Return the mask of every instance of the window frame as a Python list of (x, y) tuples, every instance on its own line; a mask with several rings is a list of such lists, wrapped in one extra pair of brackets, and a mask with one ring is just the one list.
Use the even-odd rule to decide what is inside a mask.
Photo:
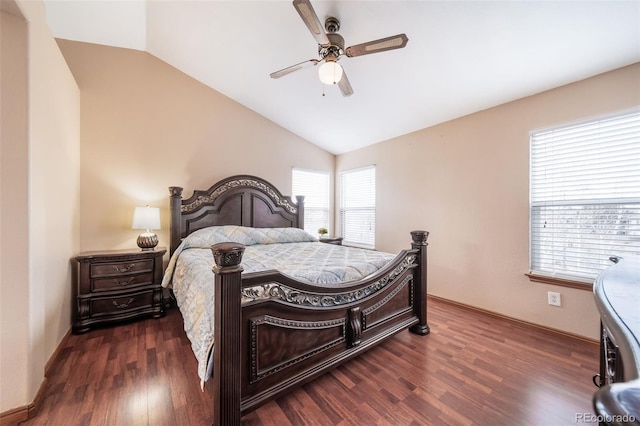
[[(376, 166), (373, 164), (367, 166), (340, 171), (338, 176), (339, 198), (339, 204), (338, 211), (340, 235), (343, 239), (343, 244), (353, 246), (371, 249), (375, 249), (376, 219)], [(354, 176), (358, 173), (372, 171), (372, 176), (367, 177), (373, 180), (372, 188), (366, 188), (369, 198), (364, 201), (368, 201), (367, 205), (361, 206), (344, 207), (350, 190), (345, 188), (346, 180), (347, 176)], [(370, 228), (369, 232), (361, 230), (347, 230), (348, 222), (345, 218), (346, 214), (358, 212), (368, 212), (368, 217), (362, 222), (367, 222)], [(350, 238), (351, 235), (365, 232), (365, 238), (358, 239)], [(367, 179), (366, 174), (364, 179)]]
[[(626, 144), (630, 146), (629, 152), (634, 153), (640, 146), (640, 107), (630, 109), (556, 126), (530, 131), (530, 168), (529, 191), (529, 273), (525, 274), (531, 281), (589, 290), (597, 274), (609, 264), (601, 255), (594, 258), (598, 261), (596, 271), (588, 272), (596, 248), (611, 251), (611, 255), (622, 254), (640, 254), (634, 247), (640, 227), (640, 195), (633, 189), (637, 187), (632, 184), (627, 191), (620, 193), (619, 188), (625, 185), (616, 184), (615, 174), (606, 178), (598, 178), (594, 166), (603, 164), (600, 159), (605, 157), (599, 152), (609, 146), (608, 141), (615, 141), (617, 147)], [(536, 258), (536, 253), (541, 254), (544, 250), (540, 244), (544, 234), (553, 235), (557, 228), (565, 234), (575, 232), (576, 237), (556, 237), (563, 243), (573, 242), (576, 246), (593, 234), (608, 244), (594, 243), (593, 247), (582, 247), (575, 249), (578, 256), (576, 263), (588, 261), (588, 266), (574, 274), (565, 266), (564, 272), (558, 268), (536, 268), (543, 263), (540, 257)], [(573, 144), (591, 142), (593, 147), (588, 149), (572, 146), (568, 154), (577, 155), (570, 160), (575, 164), (579, 164), (580, 171), (587, 171), (586, 177), (579, 180), (572, 177), (558, 179), (554, 173), (566, 173), (567, 169), (553, 168), (554, 158), (537, 166), (534, 159), (534, 139), (545, 137), (550, 140), (548, 150), (558, 149), (552, 143), (560, 144), (566, 133), (576, 131), (594, 133), (588, 136), (580, 135)], [(611, 225), (602, 231), (600, 225), (607, 222), (602, 216), (607, 210), (615, 212), (619, 216), (631, 218), (627, 234), (618, 231), (620, 225)], [(553, 208), (559, 211), (558, 215), (568, 226), (554, 228), (555, 222), (550, 223), (551, 231), (546, 232), (547, 221), (535, 223), (537, 215), (550, 214), (543, 211)], [(608, 134), (613, 129), (622, 129), (621, 124), (627, 119), (631, 122), (629, 135), (615, 136), (603, 142), (603, 134)], [(546, 199), (540, 200), (534, 186), (545, 188), (549, 186), (562, 191), (562, 196), (549, 195)], [(634, 183), (640, 179), (640, 162), (632, 162), (632, 171), (627, 175)], [(616, 253), (612, 248), (611, 240), (625, 242), (622, 236), (627, 236), (630, 242)], [(589, 154), (588, 159), (595, 162), (589, 167), (583, 166), (586, 161), (574, 162), (578, 154)], [(601, 182), (611, 181), (612, 188), (606, 192), (598, 191)], [(603, 163), (616, 170), (616, 163), (623, 157), (616, 154), (613, 160)], [(550, 250), (553, 261), (562, 256), (558, 247)], [(545, 168), (549, 169), (550, 179), (546, 175), (541, 179), (535, 175)], [(584, 218), (590, 219), (591, 227), (598, 230), (588, 232), (590, 227), (581, 223)], [(571, 191), (571, 185), (578, 181), (580, 185)], [(573, 209), (577, 211), (574, 218), (569, 214)], [(565, 168), (568, 161), (561, 162), (561, 166)], [(551, 217), (557, 218), (554, 212)], [(559, 135), (553, 136), (554, 131)], [(551, 186), (560, 182), (556, 187)]]
[[(296, 195), (305, 195), (304, 203), (305, 207), (304, 228), (310, 235), (318, 236), (318, 229), (324, 226), (328, 231), (328, 235), (331, 235), (332, 230), (331, 223), (331, 173), (328, 171), (315, 170), (293, 167), (291, 174), (292, 181), (291, 190), (292, 197), (294, 200)], [(297, 193), (296, 189), (300, 189), (295, 185), (302, 185), (299, 179), (296, 184), (296, 173), (318, 176), (322, 176), (326, 178), (326, 208), (324, 205), (320, 206), (315, 205), (314, 199), (319, 196), (311, 191), (302, 191), (308, 194)], [(325, 220), (310, 220), (312, 213), (322, 212)]]

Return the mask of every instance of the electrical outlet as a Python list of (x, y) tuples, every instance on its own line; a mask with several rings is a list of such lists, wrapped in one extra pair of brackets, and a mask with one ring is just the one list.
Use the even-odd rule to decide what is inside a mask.
[(561, 306), (561, 294), (557, 292), (548, 292), (548, 304), (554, 306)]

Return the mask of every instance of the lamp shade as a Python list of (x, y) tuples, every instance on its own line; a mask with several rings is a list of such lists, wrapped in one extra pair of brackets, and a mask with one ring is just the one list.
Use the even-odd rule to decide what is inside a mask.
[(160, 217), (159, 208), (156, 208), (147, 206), (145, 207), (136, 207), (134, 213), (132, 225), (132, 229), (144, 229), (148, 230), (161, 228), (160, 223)]
[(341, 80), (343, 73), (343, 69), (339, 64), (334, 61), (327, 61), (318, 68), (319, 77), (322, 83), (329, 85), (333, 84), (337, 84)]

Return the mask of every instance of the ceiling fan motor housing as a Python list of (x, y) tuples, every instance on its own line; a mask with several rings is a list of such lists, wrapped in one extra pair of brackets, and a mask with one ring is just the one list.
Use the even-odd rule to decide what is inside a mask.
[(328, 17), (325, 22), (325, 28), (327, 32), (327, 33), (331, 34), (332, 33), (338, 32), (340, 28), (340, 23), (338, 19), (334, 17)]
[(338, 60), (344, 53), (344, 41), (343, 37), (336, 33), (328, 33), (327, 36), (331, 44), (327, 45), (319, 45), (318, 51), (321, 59), (330, 60)]

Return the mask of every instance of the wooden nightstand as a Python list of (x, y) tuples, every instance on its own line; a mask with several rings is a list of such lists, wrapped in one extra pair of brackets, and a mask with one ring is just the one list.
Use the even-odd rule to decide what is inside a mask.
[(160, 317), (164, 315), (163, 291), (161, 285), (163, 270), (163, 256), (166, 252), (165, 247), (150, 251), (140, 251), (139, 249), (92, 252), (82, 253), (74, 259), (78, 262), (78, 280), (74, 296), (76, 302), (72, 330), (75, 334), (88, 331), (91, 327), (145, 316)]
[(319, 239), (320, 242), (337, 245), (342, 245), (342, 243), (343, 237), (324, 237)]

